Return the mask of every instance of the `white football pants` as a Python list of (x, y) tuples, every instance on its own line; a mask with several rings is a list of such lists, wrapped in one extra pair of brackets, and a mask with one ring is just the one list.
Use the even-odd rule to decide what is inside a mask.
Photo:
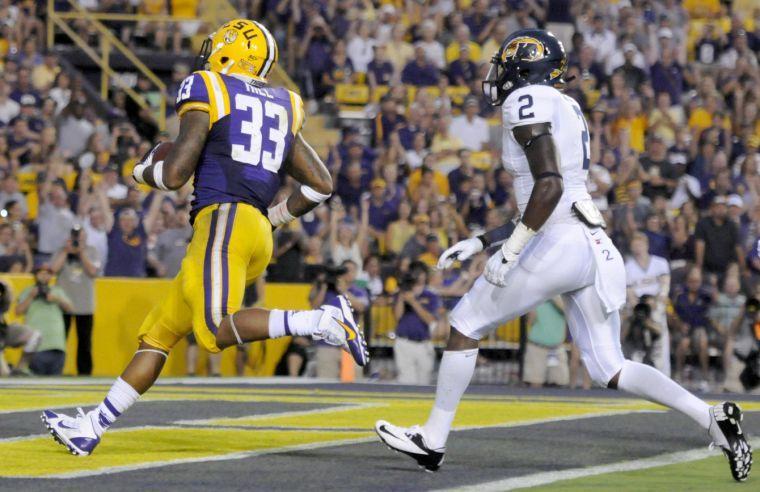
[[(594, 240), (587, 235), (589, 231), (583, 223), (578, 222), (569, 224), (547, 224), (526, 246), (520, 256), (518, 265), (509, 273), (507, 287), (498, 287), (488, 283), (482, 275), (450, 314), (451, 325), (468, 338), (479, 340), (506, 322), (525, 314), (540, 304), (558, 295), (562, 295), (565, 305), (565, 315), (574, 342), (580, 349), (584, 363), (594, 381), (604, 387), (622, 367), (624, 360), (620, 342), (620, 319), (617, 309), (607, 308), (603, 298), (610, 299), (609, 290), (616, 290), (612, 298), (625, 299), (625, 272), (622, 257), (602, 229), (593, 229)], [(598, 261), (607, 262), (601, 267), (597, 267)], [(602, 261), (596, 258), (603, 251)], [(603, 275), (597, 275), (598, 268)]]

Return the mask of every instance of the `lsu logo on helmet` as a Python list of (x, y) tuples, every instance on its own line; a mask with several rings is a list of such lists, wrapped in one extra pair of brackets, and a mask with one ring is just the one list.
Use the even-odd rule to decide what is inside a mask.
[(198, 69), (206, 69), (224, 74), (232, 75), (237, 74), (265, 82), (273, 66), (277, 63), (279, 55), (277, 44), (271, 33), (260, 23), (246, 19), (234, 19), (220, 27), (204, 41), (198, 61)]

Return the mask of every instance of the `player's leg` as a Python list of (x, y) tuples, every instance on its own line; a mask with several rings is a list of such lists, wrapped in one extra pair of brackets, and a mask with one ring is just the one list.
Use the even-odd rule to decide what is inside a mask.
[(44, 410), (41, 418), (56, 440), (67, 447), (72, 454), (80, 455), (89, 455), (99, 443), (102, 436), (116, 421), (129, 408), (154, 384), (162, 369), (171, 348), (191, 330), (190, 307), (185, 303), (182, 293), (182, 272), (171, 284), (166, 299), (150, 312), (140, 328), (138, 338), (140, 342), (138, 349), (120, 377), (116, 380), (99, 406), (88, 412), (81, 411), (75, 418), (49, 410)]
[(625, 391), (679, 411), (693, 419), (698, 425), (707, 431), (714, 442), (726, 450), (731, 460), (734, 478), (744, 480), (748, 474), (751, 463), (751, 453), (738, 425), (741, 413), (734, 403), (724, 403), (711, 407), (653, 367), (624, 359), (620, 344), (620, 320), (618, 312), (606, 313), (595, 285), (591, 285), (564, 295), (566, 316), (573, 338), (580, 348), (583, 360), (593, 380), (600, 385)]
[(524, 250), (519, 265), (511, 271), (506, 287), (496, 287), (480, 277), (469, 291), (459, 302), (450, 315), (451, 333), (439, 367), (435, 401), (426, 423), (421, 427), (401, 428), (384, 421), (376, 422), (376, 431), (385, 444), (416, 459), (419, 465), (430, 471), (437, 470), (443, 459), (446, 443), (458, 405), (469, 384), (475, 369), (479, 340), (507, 321), (519, 317), (546, 300), (567, 291), (591, 282), (593, 272), (589, 265), (572, 256), (580, 251), (586, 251), (588, 247), (581, 230), (571, 227), (553, 227), (536, 237)]
[(316, 339), (322, 339), (333, 345), (347, 345), (359, 365), (366, 365), (368, 358), (363, 336), (354, 320), (348, 301), (340, 295), (334, 305), (327, 305), (315, 310), (268, 310), (260, 308), (249, 308), (240, 310), (246, 283), (260, 276), (268, 265), (272, 252), (271, 224), (259, 211), (250, 206), (239, 204), (221, 204), (210, 216), (210, 232), (204, 250), (203, 261), (195, 265), (193, 278), (202, 279), (204, 296), (203, 301), (194, 312), (194, 327), (199, 343), (213, 351), (248, 342), (288, 336), (309, 336)]

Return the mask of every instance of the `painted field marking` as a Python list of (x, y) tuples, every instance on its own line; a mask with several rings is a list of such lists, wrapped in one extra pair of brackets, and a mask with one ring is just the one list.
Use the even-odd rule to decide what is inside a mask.
[[(299, 445), (286, 446), (261, 450), (237, 452), (212, 456), (161, 461), (103, 468), (96, 470), (85, 470), (74, 472), (36, 476), (27, 476), (17, 475), (13, 478), (44, 479), (69, 479), (110, 474), (169, 466), (177, 464), (210, 462), (241, 459), (265, 455), (295, 451), (317, 449), (336, 446), (342, 446), (380, 441), (374, 434), (365, 438), (344, 439)], [(602, 412), (573, 416), (554, 417), (493, 425), (475, 426), (465, 426), (452, 429), (453, 432), (482, 429), (519, 427), (564, 421), (578, 420), (599, 417), (624, 415), (636, 413), (656, 413), (660, 411), (644, 410), (631, 410), (616, 412)], [(109, 433), (122, 432), (155, 428), (164, 429), (170, 428), (183, 429), (184, 427), (168, 426), (151, 426), (131, 427), (109, 431)], [(27, 440), (43, 437), (47, 435), (39, 435), (20, 438), (10, 438), (14, 440)], [(368, 428), (366, 432), (372, 432)]]
[[(172, 422), (177, 425), (208, 427), (212, 428), (222, 426), (234, 426), (235, 422), (248, 421), (264, 420), (303, 416), (319, 414), (350, 411), (375, 407), (388, 406), (387, 404), (373, 403), (346, 403), (319, 409), (315, 409), (298, 411), (291, 411), (253, 415), (237, 417), (220, 417), (207, 419), (187, 420), (180, 420)], [(221, 419), (225, 422), (223, 425), (218, 423)]]
[[(496, 492), (514, 490), (546, 485), (560, 481), (589, 477), (610, 473), (624, 472), (640, 470), (700, 460), (719, 455), (720, 451), (708, 449), (705, 447), (686, 451), (670, 453), (644, 458), (608, 464), (532, 474), (456, 488), (444, 489), (438, 492)], [(750, 440), (751, 446), (757, 448), (760, 444), (760, 438)]]
[(339, 445), (363, 443), (368, 441), (372, 438), (357, 438), (355, 439), (348, 439), (279, 447), (261, 450), (238, 452), (208, 457), (190, 458), (168, 460), (146, 464), (129, 465), (106, 468), (40, 476), (27, 476), (19, 475), (12, 478), (39, 479), (71, 479), (112, 474), (181, 464), (245, 459), (258, 456), (297, 451), (312, 450)]

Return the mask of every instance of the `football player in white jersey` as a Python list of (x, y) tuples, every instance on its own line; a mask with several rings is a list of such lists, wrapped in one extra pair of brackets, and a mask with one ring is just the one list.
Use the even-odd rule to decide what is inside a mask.
[(697, 422), (729, 458), (733, 477), (738, 481), (746, 480), (751, 466), (751, 451), (740, 429), (741, 412), (737, 405), (728, 401), (711, 407), (650, 366), (626, 360), (621, 352), (619, 311), (626, 299), (625, 269), (621, 255), (604, 231), (605, 224), (585, 186), (589, 161), (589, 137), (586, 122), (578, 103), (561, 92), (567, 62), (563, 46), (550, 32), (533, 29), (517, 31), (505, 40), (493, 58), (482, 91), (494, 106), (502, 106), (503, 136), (503, 164), (514, 176), (514, 191), (522, 218), (514, 225), (508, 224), (474, 238), (461, 241), (443, 253), (438, 268), (448, 268), (454, 261), (466, 259), (492, 245), (502, 244), (488, 261), (485, 272), (451, 312), (451, 333), (440, 365), (435, 403), (425, 425), (403, 428), (382, 420), (376, 423), (376, 432), (386, 445), (411, 457), (427, 471), (436, 471), (444, 460), (445, 446), (457, 406), (474, 372), (479, 340), (505, 322), (525, 314), (543, 302), (558, 295), (563, 297), (569, 328), (591, 376), (597, 384), (614, 389), (620, 389), (683, 412)]

